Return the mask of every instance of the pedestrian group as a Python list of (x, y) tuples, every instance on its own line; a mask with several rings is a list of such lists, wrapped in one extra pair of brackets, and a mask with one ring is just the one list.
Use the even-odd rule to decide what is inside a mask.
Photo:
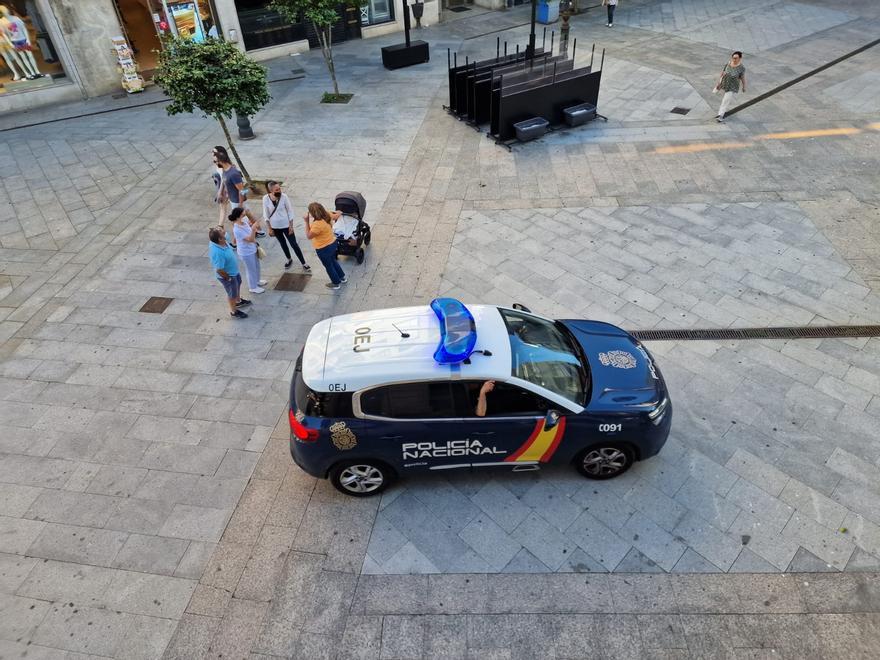
[[(218, 224), (209, 229), (209, 256), (217, 278), (225, 289), (231, 318), (243, 319), (249, 316), (241, 309), (251, 304), (251, 300), (240, 297), (242, 281), (239, 260), (244, 264), (249, 293), (262, 294), (268, 281), (261, 278), (261, 262), (267, 255), (258, 240), (268, 234), (276, 239), (286, 259), (284, 269), (289, 269), (293, 265), (292, 250), (304, 272), (311, 275), (311, 269), (305, 258), (294, 233), (295, 213), (290, 199), (278, 181), (267, 182), (267, 194), (262, 197), (262, 218), (257, 218), (247, 207), (248, 191), (241, 171), (233, 165), (226, 149), (216, 145), (211, 152), (215, 170), (212, 175), (215, 186), (214, 200), (220, 210)], [(329, 212), (321, 203), (311, 202), (303, 216), (305, 235), (310, 241), (330, 280), (325, 286), (336, 291), (348, 280), (337, 259), (337, 237), (345, 232), (344, 228), (334, 229), (334, 224), (341, 215), (338, 211)]]

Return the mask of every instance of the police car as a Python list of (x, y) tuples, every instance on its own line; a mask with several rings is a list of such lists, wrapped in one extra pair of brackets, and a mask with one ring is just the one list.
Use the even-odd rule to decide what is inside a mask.
[(673, 410), (662, 375), (647, 350), (626, 331), (604, 322), (584, 320), (548, 320), (517, 304), (510, 308), (487, 305), (465, 305), (453, 298), (438, 298), (426, 306), (368, 311), (333, 317), (312, 327), (294, 370), (289, 414), (291, 452), (295, 463), (312, 476), (327, 478), (344, 494), (363, 497), (381, 492), (394, 478), (414, 472), (490, 467), (532, 471), (547, 463), (573, 464), (586, 478), (608, 479), (625, 472), (634, 462), (656, 455), (667, 440)]

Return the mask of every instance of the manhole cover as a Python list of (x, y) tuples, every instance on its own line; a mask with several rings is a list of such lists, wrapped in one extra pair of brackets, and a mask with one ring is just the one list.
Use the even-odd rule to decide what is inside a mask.
[(454, 12), (459, 13), (467, 11), (471, 11), (469, 7), (459, 6), (455, 6), (457, 7), (448, 7), (448, 10)]
[(149, 298), (145, 304), (140, 308), (139, 312), (162, 314), (172, 302), (174, 298), (162, 297), (158, 297), (154, 296)]
[(669, 112), (682, 115), (686, 115), (690, 112), (690, 108), (679, 107), (675, 107)]
[(288, 291), (295, 291), (300, 292), (304, 290), (310, 276), (308, 275), (297, 273), (287, 273), (282, 275), (275, 286), (275, 290)]

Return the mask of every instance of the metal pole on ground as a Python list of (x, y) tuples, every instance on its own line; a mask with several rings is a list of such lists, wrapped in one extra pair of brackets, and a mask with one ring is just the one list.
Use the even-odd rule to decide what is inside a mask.
[(536, 36), (535, 30), (536, 22), (537, 0), (531, 0), (531, 27), (527, 57), (530, 59), (534, 59)]

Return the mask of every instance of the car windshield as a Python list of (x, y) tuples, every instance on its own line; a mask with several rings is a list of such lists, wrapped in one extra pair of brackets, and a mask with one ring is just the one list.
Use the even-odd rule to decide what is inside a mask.
[(589, 375), (579, 347), (562, 329), (551, 321), (505, 309), (499, 309), (505, 323), (510, 338), (512, 358), (512, 375), (537, 385), (580, 405), (585, 405), (589, 382)]

